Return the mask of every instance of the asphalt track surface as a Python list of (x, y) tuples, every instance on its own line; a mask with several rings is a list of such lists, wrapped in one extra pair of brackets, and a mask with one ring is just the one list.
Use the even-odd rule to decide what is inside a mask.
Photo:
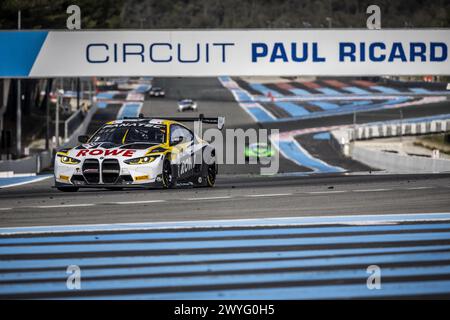
[[(118, 191), (87, 189), (74, 193), (62, 193), (52, 187), (53, 181), (49, 179), (29, 185), (0, 189), (0, 227), (17, 226), (109, 223), (241, 218), (296, 216), (311, 215), (399, 213), (406, 212), (443, 212), (449, 209), (448, 187), (450, 183), (449, 175), (382, 175), (359, 163), (344, 159), (331, 150), (314, 144), (322, 144), (305, 135), (302, 140), (311, 141), (305, 145), (313, 154), (316, 149), (326, 150), (330, 162), (344, 167), (354, 173), (329, 175), (310, 175), (310, 171), (284, 158), (280, 159), (280, 174), (275, 177), (259, 176), (260, 165), (221, 165), (216, 187), (212, 189), (204, 188), (181, 187), (175, 190), (143, 190), (137, 189)], [(141, 111), (147, 116), (197, 115), (202, 112), (207, 116), (226, 116), (226, 128), (260, 128), (234, 100), (231, 94), (215, 78), (156, 78), (154, 85), (164, 87), (167, 97), (147, 99)], [(176, 112), (178, 100), (184, 98), (197, 99), (199, 108), (198, 112), (186, 112), (182, 114)], [(404, 108), (404, 117), (422, 116), (444, 111), (441, 107), (427, 106), (415, 112), (416, 107)], [(339, 117), (322, 118), (320, 125), (315, 118), (310, 120), (312, 126), (341, 124)], [(118, 110), (112, 107), (110, 118), (114, 119)], [(379, 112), (377, 119), (383, 119), (385, 112)], [(280, 124), (281, 131), (286, 128)], [(302, 126), (302, 121), (296, 125)]]
[[(304, 168), (282, 158), (280, 174), (272, 177), (259, 176), (259, 165), (221, 166), (215, 189), (180, 187), (173, 190), (153, 190), (128, 189), (117, 191), (87, 189), (74, 193), (62, 193), (53, 188), (52, 179), (0, 190), (0, 298), (137, 298), (160, 299), (265, 299), (389, 297), (447, 297), (450, 293), (450, 250), (449, 217), (432, 219), (435, 215), (448, 213), (450, 206), (450, 174), (400, 175), (387, 175), (372, 171), (359, 164), (347, 164), (352, 173), (310, 175)], [(200, 112), (208, 116), (225, 116), (228, 128), (244, 128), (259, 127), (238, 105), (216, 79), (173, 79), (155, 79), (167, 92), (166, 98), (146, 100), (142, 111), (149, 116), (176, 116), (176, 100), (183, 98), (198, 99)], [(198, 227), (198, 234), (188, 234), (191, 230), (183, 227), (158, 233), (133, 228), (128, 231), (87, 231), (91, 225), (179, 223), (187, 223)], [(297, 219), (337, 219), (305, 234), (305, 225), (239, 226), (244, 220), (257, 219), (264, 224), (272, 218), (290, 218)], [(350, 115), (272, 124), (266, 126), (287, 130), (352, 123), (354, 118)], [(70, 264), (80, 265), (84, 273), (85, 291), (67, 292), (65, 267)], [(380, 264), (385, 272), (384, 284), (387, 291), (366, 291), (367, 265)], [(447, 105), (403, 108), (403, 118), (449, 113)], [(358, 122), (392, 120), (397, 116), (398, 110), (360, 114)], [(42, 234), (9, 235), (5, 230), (29, 230), (39, 226), (48, 226)], [(393, 223), (377, 220), (394, 213), (406, 220)], [(230, 221), (229, 228), (221, 227), (212, 231), (207, 222)], [(58, 227), (78, 225), (77, 229), (67, 233), (58, 233)], [(342, 229), (338, 222), (345, 215), (349, 228)], [(222, 243), (222, 236), (209, 231), (232, 232)], [(432, 221), (411, 220), (415, 213)], [(180, 231), (182, 239), (170, 241)], [(85, 234), (89, 239), (70, 240)]]
[(147, 222), (278, 217), (326, 215), (447, 212), (450, 207), (450, 175), (371, 175), (300, 177), (257, 177), (236, 175), (219, 177), (216, 187), (211, 189), (186, 187), (173, 190), (142, 190), (138, 189), (118, 191), (87, 189), (74, 193), (63, 193), (51, 188), (51, 179), (24, 186), (0, 190), (0, 227), (27, 226)]

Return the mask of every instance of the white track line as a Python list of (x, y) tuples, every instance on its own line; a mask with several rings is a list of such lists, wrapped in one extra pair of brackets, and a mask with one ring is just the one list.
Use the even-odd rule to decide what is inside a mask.
[(361, 189), (359, 190), (353, 190), (353, 192), (380, 192), (387, 191), (391, 191), (394, 189)]
[(165, 201), (167, 200), (145, 200), (143, 201), (131, 201), (121, 202), (105, 203), (102, 204), (116, 204), (121, 205), (138, 204), (155, 203), (167, 202)]
[(230, 196), (216, 196), (218, 197), (213, 197), (197, 198), (191, 198), (181, 199), (184, 200), (190, 201), (203, 200), (213, 200), (228, 199), (233, 198)]
[(406, 190), (420, 190), (429, 189), (433, 189), (433, 187), (409, 187), (411, 188), (406, 188)]
[(307, 192), (307, 194), (327, 194), (342, 193), (349, 192), (345, 190), (341, 190), (339, 191), (319, 191), (311, 192)]
[(86, 207), (95, 206), (95, 204), (70, 204), (66, 205), (52, 205), (36, 206), (30, 207), (33, 208), (49, 209), (52, 208), (60, 208), (77, 207)]
[(404, 213), (396, 214), (362, 215), (324, 216), (315, 216), (293, 217), (269, 218), (235, 219), (223, 220), (203, 220), (189, 221), (167, 222), (116, 223), (112, 224), (80, 225), (50, 226), (8, 227), (0, 228), (0, 235), (19, 234), (39, 234), (81, 232), (106, 231), (134, 231), (139, 230), (190, 229), (213, 228), (246, 227), (250, 228), (253, 227), (299, 226), (322, 225), (327, 225), (331, 224), (344, 225), (359, 223), (367, 223), (378, 224), (398, 222), (413, 222), (436, 221), (450, 221), (450, 212), (442, 213)]
[(292, 193), (282, 193), (278, 194), (263, 194), (249, 195), (245, 195), (245, 197), (269, 197), (286, 196), (290, 196), (294, 194)]

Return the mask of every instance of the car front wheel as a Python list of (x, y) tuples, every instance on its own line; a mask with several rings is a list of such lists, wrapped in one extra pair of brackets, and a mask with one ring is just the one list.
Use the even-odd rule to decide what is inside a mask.
[(216, 164), (213, 164), (208, 166), (207, 179), (207, 186), (210, 187), (214, 187), (216, 180), (217, 171)]
[(165, 189), (173, 188), (175, 185), (173, 177), (171, 165), (169, 161), (167, 160), (165, 160), (163, 164), (162, 177), (162, 184)]

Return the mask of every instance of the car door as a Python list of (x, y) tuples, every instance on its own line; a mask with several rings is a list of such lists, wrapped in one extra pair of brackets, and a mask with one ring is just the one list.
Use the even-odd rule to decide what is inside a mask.
[(186, 128), (182, 126), (177, 124), (172, 124), (170, 131), (170, 143), (173, 148), (172, 154), (174, 158), (172, 162), (175, 170), (177, 179), (187, 179), (193, 175), (194, 164), (193, 151), (194, 140), (194, 136), (191, 131)]

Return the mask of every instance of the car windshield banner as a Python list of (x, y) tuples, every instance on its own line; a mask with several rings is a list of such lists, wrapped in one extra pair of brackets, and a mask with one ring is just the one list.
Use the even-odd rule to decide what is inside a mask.
[(353, 29), (251, 30), (215, 30), (103, 31), (0, 31), (0, 77), (67, 77), (90, 76), (219, 76), (223, 75), (238, 76), (296, 76), (300, 75), (333, 76), (424, 75), (450, 75), (449, 57), (450, 29), (385, 29), (381, 30)]

